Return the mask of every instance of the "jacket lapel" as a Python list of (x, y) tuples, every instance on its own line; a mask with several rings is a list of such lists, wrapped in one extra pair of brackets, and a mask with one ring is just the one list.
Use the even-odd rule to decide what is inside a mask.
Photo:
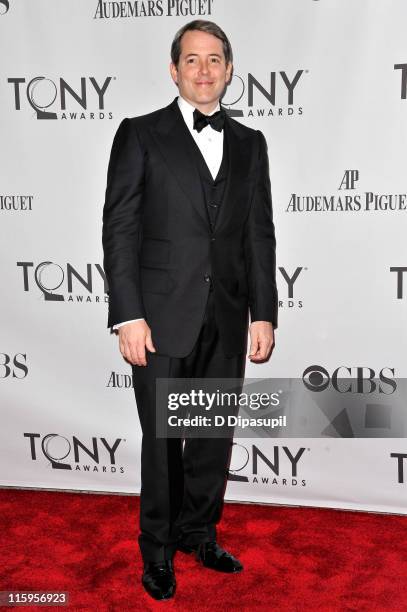
[[(173, 102), (165, 108), (152, 133), (171, 172), (199, 214), (210, 227), (199, 173), (193, 152), (193, 141), (178, 106), (177, 97)], [(233, 207), (238, 198), (242, 185), (242, 181), (247, 174), (250, 167), (251, 147), (247, 146), (247, 132), (238, 123), (233, 121), (226, 115), (224, 130), (224, 135), (228, 149), (229, 165), (226, 184), (222, 204), (219, 211), (215, 228), (215, 232), (226, 222), (229, 216), (233, 214)]]
[(198, 169), (195, 162), (195, 157), (192, 151), (191, 135), (186, 125), (178, 106), (176, 97), (173, 102), (165, 109), (153, 131), (156, 141), (171, 172), (197, 211), (204, 219), (207, 224), (208, 222), (206, 207)]

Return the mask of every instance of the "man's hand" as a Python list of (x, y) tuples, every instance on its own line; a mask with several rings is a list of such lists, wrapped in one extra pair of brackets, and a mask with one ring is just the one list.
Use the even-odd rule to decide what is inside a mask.
[(151, 330), (145, 320), (141, 320), (125, 324), (118, 329), (120, 352), (127, 361), (134, 365), (145, 366), (147, 365), (145, 348), (154, 353), (156, 350), (153, 345), (152, 340)]
[(248, 356), (251, 361), (256, 362), (264, 361), (268, 359), (274, 346), (274, 332), (272, 323), (267, 321), (256, 321), (250, 324), (250, 350)]

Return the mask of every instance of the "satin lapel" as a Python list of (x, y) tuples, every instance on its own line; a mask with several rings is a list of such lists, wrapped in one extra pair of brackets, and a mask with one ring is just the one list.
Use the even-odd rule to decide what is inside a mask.
[(194, 160), (192, 137), (186, 125), (178, 106), (176, 98), (164, 111), (160, 119), (152, 132), (155, 139), (170, 170), (189, 199), (197, 211), (205, 221), (209, 225), (206, 207), (198, 169)]
[(228, 148), (229, 164), (225, 189), (221, 207), (219, 211), (215, 229), (216, 232), (228, 219), (233, 214), (235, 202), (238, 200), (239, 192), (241, 192), (242, 182), (248, 173), (250, 165), (251, 148), (247, 146), (246, 135), (243, 131), (239, 129), (239, 126), (234, 124), (226, 117), (224, 130), (225, 132), (226, 143)]

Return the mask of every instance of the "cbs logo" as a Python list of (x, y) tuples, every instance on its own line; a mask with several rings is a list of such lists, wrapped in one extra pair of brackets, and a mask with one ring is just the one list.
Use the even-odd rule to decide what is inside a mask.
[(397, 384), (393, 377), (395, 373), (394, 368), (382, 368), (377, 374), (372, 368), (364, 366), (339, 366), (330, 374), (325, 368), (319, 365), (312, 365), (305, 369), (302, 376), (303, 382), (307, 389), (314, 392), (320, 392), (325, 390), (331, 385), (334, 390), (341, 393), (374, 393), (375, 391), (386, 394), (391, 394), (395, 392)]

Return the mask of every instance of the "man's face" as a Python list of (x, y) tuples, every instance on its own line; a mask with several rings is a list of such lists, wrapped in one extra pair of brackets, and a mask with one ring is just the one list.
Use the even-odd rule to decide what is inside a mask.
[(226, 85), (230, 80), (232, 69), (232, 63), (226, 65), (222, 41), (213, 35), (199, 31), (186, 31), (181, 40), (181, 51), (178, 66), (171, 63), (170, 68), (172, 78), (178, 86), (180, 95), (197, 108), (205, 113), (210, 112), (216, 105)]

